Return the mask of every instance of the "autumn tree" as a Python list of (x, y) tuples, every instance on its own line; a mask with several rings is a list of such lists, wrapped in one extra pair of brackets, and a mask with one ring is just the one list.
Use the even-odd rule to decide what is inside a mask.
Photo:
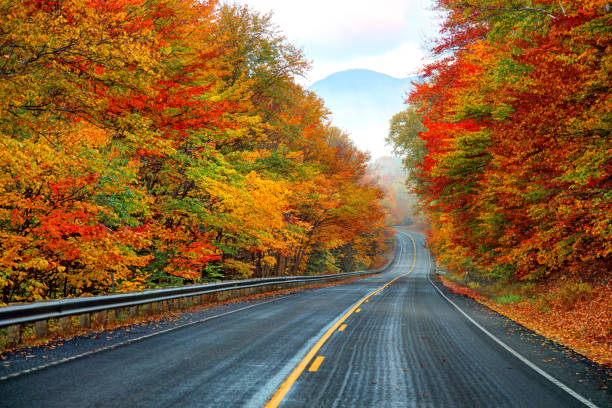
[[(175, 0), (36, 0), (20, 2), (1, 0), (0, 131), (0, 290), (3, 302), (81, 295), (224, 278), (325, 272), (373, 264), (384, 249), (385, 227), (378, 222), (384, 218), (378, 207), (380, 191), (364, 182), (362, 168), (367, 159), (329, 124), (323, 102), (295, 83), (295, 76), (304, 73), (308, 65), (299, 50), (288, 43), (270, 22), (270, 18), (243, 7), (220, 5), (213, 1)], [(312, 255), (333, 250), (338, 260), (329, 266), (311, 268)], [(346, 252), (352, 261), (340, 262)]]
[(605, 1), (500, 1), (488, 2), (444, 0), (437, 3), (446, 15), (441, 39), (432, 51), (440, 57), (423, 72), (426, 79), (410, 97), (410, 102), (419, 108), (424, 129), (418, 134), (428, 152), (417, 166), (417, 176), (424, 181), (418, 188), (432, 221), (430, 244), (441, 260), (456, 268), (492, 276), (539, 279), (560, 273), (588, 278), (604, 274), (609, 267), (611, 250), (610, 207), (611, 166), (610, 157), (610, 18)]

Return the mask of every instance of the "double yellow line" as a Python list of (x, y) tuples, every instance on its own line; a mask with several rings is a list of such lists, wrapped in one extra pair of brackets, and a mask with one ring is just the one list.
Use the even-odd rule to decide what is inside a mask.
[(360, 305), (370, 298), (386, 288), (398, 279), (409, 274), (414, 270), (416, 263), (416, 244), (412, 236), (402, 232), (402, 233), (410, 238), (412, 242), (414, 251), (413, 262), (408, 272), (398, 276), (376, 290), (372, 292), (363, 298), (355, 305), (323, 335), (291, 373), (266, 405), (266, 408), (274, 408), (279, 405), (292, 386), (310, 362), (320, 349), (330, 337), (346, 319), (358, 309)]

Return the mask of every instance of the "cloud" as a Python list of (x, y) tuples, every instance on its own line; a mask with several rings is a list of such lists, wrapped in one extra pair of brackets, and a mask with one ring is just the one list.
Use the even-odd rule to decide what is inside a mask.
[[(376, 71), (398, 78), (403, 78), (415, 75), (423, 64), (426, 53), (422, 45), (437, 33), (437, 22), (432, 11), (433, 0), (299, 0), (236, 0), (262, 13), (273, 12), (272, 20), (289, 42), (303, 49), (305, 57), (312, 62), (312, 69), (307, 78), (296, 78), (302, 85), (307, 86), (333, 73), (349, 69), (361, 68)], [(398, 106), (390, 111), (381, 110), (369, 111), (359, 110), (349, 103), (328, 106), (333, 110), (332, 120), (334, 124), (348, 131), (358, 147), (371, 152), (374, 158), (390, 154), (391, 149), (383, 143), (388, 130), (390, 116), (404, 107), (399, 99)]]
[[(328, 1), (315, 0), (307, 2), (286, 2), (284, 8), (279, 5), (274, 9), (279, 21), (287, 22), (287, 34), (299, 41), (310, 45), (332, 49), (337, 49), (356, 42), (366, 45), (373, 43), (383, 43), (393, 47), (395, 42), (404, 40), (409, 14), (418, 10), (416, 1), (394, 0), (385, 2), (384, 6), (375, 7), (371, 1)], [(290, 7), (285, 6), (290, 3)]]
[(273, 11), (273, 21), (290, 42), (304, 49), (306, 58), (313, 61), (313, 71), (304, 82), (308, 84), (334, 72), (350, 68), (363, 68), (375, 70), (397, 77), (404, 77), (412, 74), (422, 62), (423, 53), (419, 46), (435, 30), (431, 25), (431, 8), (432, 0), (380, 0), (376, 3), (369, 0), (319, 0), (299, 1), (277, 0), (239, 0), (262, 13)]

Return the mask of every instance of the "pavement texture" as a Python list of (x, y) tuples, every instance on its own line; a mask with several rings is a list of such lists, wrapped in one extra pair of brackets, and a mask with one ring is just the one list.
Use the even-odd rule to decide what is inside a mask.
[[(437, 292), (428, 276), (433, 268), (422, 235), (398, 232), (396, 258), (385, 273), (341, 285), (300, 291), (292, 294), (211, 308), (162, 321), (78, 338), (58, 344), (26, 350), (14, 355), (5, 355), (0, 365), (0, 378), (30, 369), (35, 371), (0, 380), (0, 407), (263, 407), (325, 333), (334, 328), (343, 316), (350, 314), (320, 347), (279, 403), (281, 407), (581, 407), (588, 406), (538, 373), (486, 335)], [(449, 293), (437, 283), (446, 296), (493, 335), (596, 407), (611, 407), (612, 401), (607, 385), (611, 371), (545, 339), (465, 297)], [(395, 278), (394, 282), (356, 307), (358, 302)]]

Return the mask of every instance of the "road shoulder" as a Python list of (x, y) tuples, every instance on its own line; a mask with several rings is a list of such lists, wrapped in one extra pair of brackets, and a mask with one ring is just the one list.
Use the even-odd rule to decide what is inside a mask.
[[(528, 329), (516, 322), (500, 314), (466, 295), (454, 293), (442, 284), (439, 280), (432, 277), (432, 283), (446, 296), (471, 318), (504, 343), (513, 349), (519, 351), (521, 355), (539, 368), (560, 381), (579, 394), (584, 395), (589, 395), (592, 402), (602, 407), (612, 405), (612, 395), (609, 384), (612, 379), (612, 369), (594, 362), (570, 349), (540, 335)], [(473, 324), (476, 334), (482, 337), (488, 337)]]

